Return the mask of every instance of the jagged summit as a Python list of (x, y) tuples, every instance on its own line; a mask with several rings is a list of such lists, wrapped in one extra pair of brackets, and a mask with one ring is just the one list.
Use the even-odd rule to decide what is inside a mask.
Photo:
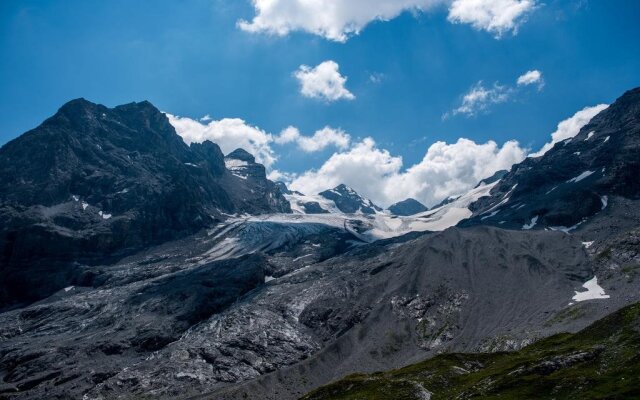
[(374, 214), (383, 210), (382, 209), (369, 200), (361, 196), (354, 190), (344, 184), (340, 184), (333, 189), (327, 190), (320, 193), (318, 195), (334, 202), (339, 210), (345, 213), (355, 213), (360, 212), (366, 214)]
[(245, 150), (241, 148), (238, 148), (232, 152), (227, 155), (226, 158), (244, 161), (248, 163), (255, 163), (255, 157), (251, 154)]

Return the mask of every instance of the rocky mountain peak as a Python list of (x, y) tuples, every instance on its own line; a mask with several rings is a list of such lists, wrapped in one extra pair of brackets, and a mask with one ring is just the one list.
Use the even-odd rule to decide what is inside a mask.
[[(56, 114), (34, 129), (4, 145), (0, 150), (0, 246), (4, 250), (0, 257), (0, 271), (5, 279), (0, 288), (0, 307), (5, 295), (4, 286), (11, 287), (13, 299), (36, 299), (74, 278), (74, 273), (60, 266), (67, 262), (91, 264), (109, 257), (118, 257), (147, 245), (177, 238), (197, 231), (222, 218), (223, 214), (283, 212), (291, 211), (289, 204), (272, 182), (267, 181), (263, 166), (246, 152), (237, 149), (232, 155), (252, 162), (235, 160), (249, 165), (252, 179), (240, 179), (225, 167), (225, 160), (218, 146), (210, 142), (188, 146), (176, 133), (166, 116), (149, 102), (132, 103), (110, 108), (80, 98), (64, 104)], [(39, 284), (25, 285), (22, 280), (31, 268), (41, 268), (43, 279)], [(28, 261), (36, 258), (41, 265)]]
[(382, 209), (369, 200), (359, 195), (356, 191), (344, 184), (340, 184), (333, 189), (327, 190), (318, 194), (327, 199), (334, 201), (339, 210), (345, 213), (354, 213), (361, 212), (365, 214), (374, 214), (383, 210)]
[(232, 152), (227, 155), (226, 158), (238, 160), (247, 162), (252, 164), (255, 163), (255, 157), (251, 154), (245, 150), (241, 148), (238, 148)]
[(428, 208), (418, 201), (412, 198), (409, 198), (391, 205), (388, 209), (393, 215), (404, 216), (408, 216), (420, 213), (428, 210)]
[(568, 231), (576, 229), (590, 218), (606, 209), (611, 199), (617, 197), (637, 200), (640, 196), (640, 117), (640, 87), (627, 92), (585, 125), (576, 136), (560, 142), (542, 156), (525, 160), (511, 169), (492, 190), (490, 196), (482, 198), (472, 205), (473, 217), (463, 224), (495, 224), (505, 228), (526, 229), (552, 229)]

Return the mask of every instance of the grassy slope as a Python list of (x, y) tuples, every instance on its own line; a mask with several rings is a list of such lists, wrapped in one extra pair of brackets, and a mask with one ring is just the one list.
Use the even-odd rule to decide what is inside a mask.
[(428, 398), (421, 395), (421, 387), (432, 393), (431, 400), (448, 399), (598, 399), (640, 399), (640, 304), (634, 304), (614, 313), (576, 334), (559, 334), (531, 345), (517, 352), (486, 354), (445, 354), (401, 369), (367, 375), (355, 374), (307, 394), (304, 399), (308, 400), (333, 399), (387, 399), (391, 400)]

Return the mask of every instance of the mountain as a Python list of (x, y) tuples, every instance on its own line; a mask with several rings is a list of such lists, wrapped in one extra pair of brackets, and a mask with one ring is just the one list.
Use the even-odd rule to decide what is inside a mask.
[(327, 190), (320, 193), (318, 195), (334, 202), (336, 206), (341, 212), (348, 213), (352, 213), (375, 214), (382, 211), (382, 209), (374, 204), (369, 200), (361, 196), (351, 188), (343, 184), (341, 184), (333, 189)]
[(423, 212), (428, 210), (428, 208), (418, 201), (412, 198), (407, 199), (402, 201), (394, 204), (388, 207), (388, 209), (393, 215), (404, 216), (408, 216)]
[(640, 398), (640, 388), (636, 378), (640, 373), (640, 366), (635, 359), (640, 351), (640, 304), (634, 304), (600, 320), (576, 334), (562, 334), (550, 337), (514, 353), (470, 354), (446, 354), (397, 370), (367, 375), (353, 375), (304, 396), (304, 400), (371, 398), (384, 399), (472, 398), (563, 399), (591, 399), (604, 398), (617, 399)]
[(512, 168), (491, 191), (491, 195), (472, 204), (473, 217), (462, 225), (489, 224), (511, 229), (551, 229), (572, 231), (609, 207), (620, 199), (637, 200), (640, 196), (640, 87), (627, 92), (585, 125), (576, 136), (558, 143), (541, 157), (529, 158)]
[(89, 265), (116, 259), (149, 245), (189, 235), (224, 218), (224, 213), (289, 212), (289, 204), (256, 164), (251, 165), (253, 174), (250, 179), (236, 175), (225, 167), (225, 158), (217, 145), (208, 141), (187, 146), (177, 134), (165, 115), (148, 102), (133, 103), (111, 108), (78, 99), (66, 104), (53, 116), (37, 127), (0, 148), (0, 272), (4, 278), (0, 284), (0, 307), (11, 302), (35, 301), (71, 284), (81, 283), (91, 285), (95, 275)]
[[(634, 194), (634, 182), (627, 181), (625, 189), (612, 180), (633, 175), (640, 101), (631, 91), (589, 124), (619, 126), (594, 144), (597, 133), (582, 139), (591, 163), (606, 162), (606, 179), (592, 175), (566, 182), (591, 166), (580, 164), (577, 171), (564, 170), (571, 159), (553, 154), (526, 160), (497, 181), (484, 182), (445, 205), (410, 216), (362, 212), (372, 204), (344, 186), (327, 194), (305, 196), (264, 180), (264, 171), (245, 151), (234, 151), (225, 157), (213, 143), (188, 146), (178, 140), (164, 152), (149, 138), (153, 152), (131, 168), (140, 176), (128, 182), (127, 175), (107, 168), (117, 160), (96, 161), (84, 154), (109, 146), (102, 136), (53, 154), (81, 154), (98, 179), (108, 173), (130, 184), (151, 185), (144, 179), (165, 179), (145, 196), (131, 198), (132, 213), (112, 212), (105, 185), (86, 185), (86, 192), (76, 193), (62, 177), (76, 172), (75, 163), (61, 168), (40, 168), (49, 177), (25, 193), (51, 192), (32, 205), (6, 190), (0, 215), (13, 225), (0, 225), (12, 242), (3, 255), (23, 254), (21, 262), (2, 269), (5, 298), (15, 303), (0, 311), (0, 396), (13, 399), (66, 398), (117, 398), (294, 399), (351, 374), (412, 368), (366, 377), (378, 396), (400, 397), (392, 390), (421, 385), (423, 398), (459, 394), (463, 397), (505, 394), (499, 398), (517, 397), (539, 387), (542, 393), (555, 388), (559, 399), (565, 386), (584, 395), (592, 382), (607, 382), (617, 365), (635, 361), (635, 320), (617, 330), (618, 313), (592, 330), (604, 339), (578, 333), (594, 322), (640, 300), (640, 200)], [(110, 224), (126, 215), (131, 237), (144, 237), (147, 225), (138, 225), (139, 219), (155, 214), (176, 175), (164, 162), (181, 172), (184, 182), (216, 185), (209, 200), (201, 188), (184, 187), (193, 202), (175, 193), (174, 207), (206, 208), (211, 220), (185, 230), (168, 230), (165, 237), (118, 247)], [(564, 202), (579, 211), (585, 191), (607, 202), (575, 229), (542, 229), (515, 213), (528, 207), (572, 213), (539, 195), (531, 178), (537, 176), (563, 182)], [(158, 134), (154, 120), (114, 113), (114, 137)], [(626, 386), (627, 375), (612, 387), (601, 387), (603, 395), (615, 398)], [(347, 384), (362, 398), (362, 381), (356, 377)], [(18, 297), (29, 290), (41, 296), (34, 303)], [(326, 212), (307, 214), (306, 206), (313, 201)], [(72, 135), (93, 134), (86, 121)], [(520, 196), (516, 207), (508, 202), (511, 195)], [(35, 175), (24, 183), (35, 186)], [(166, 207), (159, 215), (174, 215)], [(522, 229), (522, 220), (535, 229)], [(173, 135), (157, 139), (165, 144)], [(48, 136), (58, 138), (58, 127)], [(100, 229), (101, 235), (84, 233)], [(287, 213), (287, 198), (293, 212)]]

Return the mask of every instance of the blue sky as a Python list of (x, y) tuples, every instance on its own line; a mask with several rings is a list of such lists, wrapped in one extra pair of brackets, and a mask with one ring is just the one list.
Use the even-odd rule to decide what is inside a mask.
[[(447, 1), (422, 12), (409, 11), (387, 21), (373, 21), (343, 43), (297, 29), (283, 36), (238, 29), (239, 19), (250, 21), (259, 13), (250, 0), (114, 1), (109, 2), (4, 0), (0, 5), (0, 145), (37, 125), (65, 102), (78, 96), (110, 106), (147, 99), (165, 112), (195, 119), (208, 114), (215, 120), (237, 118), (274, 136), (291, 125), (307, 136), (326, 126), (346, 132), (353, 147), (369, 136), (375, 141), (375, 148), (402, 159), (401, 171), (421, 162), (428, 148), (437, 141), (453, 143), (462, 137), (481, 144), (493, 139), (499, 147), (509, 140), (517, 140), (522, 148), (536, 150), (549, 140), (558, 123), (584, 107), (611, 102), (626, 90), (640, 85), (640, 1), (539, 0), (518, 23), (517, 31), (509, 30), (500, 36), (469, 23), (452, 23), (447, 17)], [(302, 64), (313, 67), (329, 59), (335, 62), (355, 99), (330, 101), (302, 96), (295, 73)], [(350, 150), (331, 146), (310, 153), (291, 143), (271, 146), (277, 159), (271, 168), (297, 174), (320, 168), (333, 153)], [(461, 105), (463, 95), (480, 82), (487, 89), (502, 87), (509, 98), (472, 116), (461, 114), (442, 117)], [(517, 86), (516, 79), (529, 70), (541, 71), (545, 86)], [(422, 198), (431, 202), (444, 194)]]

